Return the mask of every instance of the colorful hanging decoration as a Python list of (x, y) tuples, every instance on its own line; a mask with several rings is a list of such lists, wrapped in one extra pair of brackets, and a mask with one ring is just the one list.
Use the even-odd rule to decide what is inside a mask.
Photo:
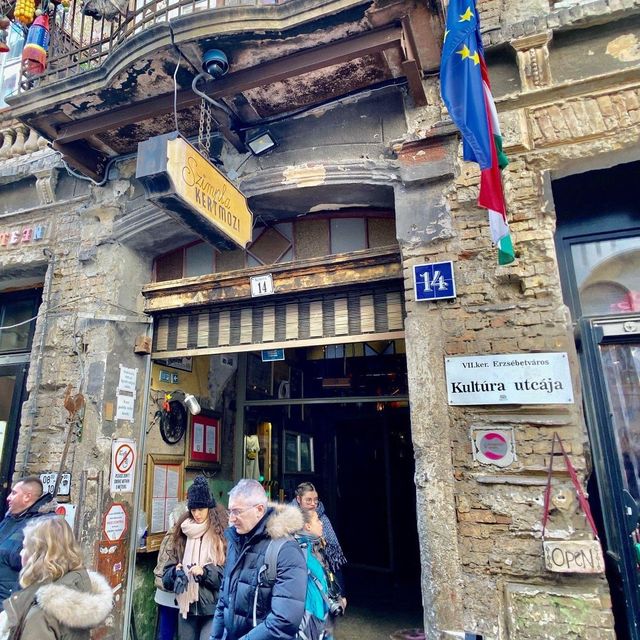
[(25, 26), (30, 26), (34, 19), (36, 11), (36, 4), (35, 0), (16, 0), (14, 11), (14, 19)]
[(28, 31), (25, 45), (23, 49), (22, 57), (24, 70), (31, 75), (38, 75), (44, 72), (46, 65), (50, 37), (49, 30), (49, 17), (46, 12), (36, 17)]

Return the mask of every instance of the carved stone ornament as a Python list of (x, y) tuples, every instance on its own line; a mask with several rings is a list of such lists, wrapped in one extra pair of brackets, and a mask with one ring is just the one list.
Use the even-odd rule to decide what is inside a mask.
[(55, 199), (55, 190), (58, 177), (58, 173), (55, 168), (51, 168), (35, 172), (36, 180), (36, 188), (40, 202), (40, 204), (45, 205), (52, 204)]
[(552, 82), (551, 71), (549, 61), (549, 52), (548, 45), (552, 37), (552, 31), (546, 32), (512, 40), (510, 44), (516, 51), (522, 89), (526, 92), (549, 86)]

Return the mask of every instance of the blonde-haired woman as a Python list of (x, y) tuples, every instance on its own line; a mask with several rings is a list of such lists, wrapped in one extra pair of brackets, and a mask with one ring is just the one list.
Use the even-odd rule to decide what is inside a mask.
[(166, 590), (175, 592), (179, 610), (178, 627), (178, 637), (182, 640), (209, 640), (211, 627), (222, 580), (222, 573), (226, 555), (226, 539), (223, 532), (228, 525), (228, 518), (225, 510), (217, 504), (211, 495), (206, 478), (197, 476), (187, 492), (187, 504), (188, 510), (176, 523), (172, 541), (167, 550), (167, 560), (163, 575), (163, 585)]
[(22, 589), (4, 601), (4, 614), (0, 617), (5, 628), (0, 630), (0, 638), (11, 640), (89, 640), (91, 629), (98, 627), (105, 621), (113, 606), (112, 590), (102, 575), (85, 569), (81, 550), (64, 518), (55, 516), (36, 519), (25, 526), (23, 548), (21, 552), (22, 565), (19, 580)]

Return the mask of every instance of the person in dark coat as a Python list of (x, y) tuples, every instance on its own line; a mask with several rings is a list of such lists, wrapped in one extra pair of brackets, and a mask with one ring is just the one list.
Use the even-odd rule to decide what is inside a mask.
[(178, 624), (178, 637), (182, 640), (208, 640), (221, 582), (226, 550), (225, 528), (228, 522), (225, 510), (217, 504), (211, 495), (206, 478), (197, 476), (187, 492), (187, 503), (188, 511), (181, 516), (176, 523), (171, 544), (166, 548), (167, 558), (163, 573), (163, 586), (165, 590), (174, 592), (179, 611)]
[(302, 515), (297, 508), (286, 505), (269, 504), (263, 487), (255, 480), (243, 479), (229, 492), (229, 519), (231, 526), (227, 531), (228, 549), (223, 582), (212, 628), (211, 640), (291, 640), (295, 638), (304, 613), (307, 581), (307, 571), (305, 558), (297, 542), (292, 538), (280, 548), (277, 558), (275, 584), (258, 586), (258, 575), (265, 562), (265, 554), (270, 540), (290, 537), (303, 526)]
[(13, 591), (19, 589), (18, 579), (19, 573), (22, 567), (20, 555), (23, 546), (24, 528), (32, 519), (45, 515), (51, 515), (56, 506), (52, 503), (53, 497), (50, 493), (43, 494), (43, 484), (37, 476), (29, 476), (18, 481), (13, 487), (7, 499), (8, 509), (4, 518), (0, 523), (0, 601), (7, 599)]

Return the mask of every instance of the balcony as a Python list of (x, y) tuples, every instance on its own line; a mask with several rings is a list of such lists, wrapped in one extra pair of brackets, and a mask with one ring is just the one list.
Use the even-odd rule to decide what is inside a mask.
[[(115, 0), (72, 0), (66, 12), (58, 4), (51, 22), (51, 43), (45, 73), (31, 74), (23, 67), (17, 95), (7, 98), (13, 116), (49, 140), (71, 167), (95, 179), (102, 180), (110, 159), (135, 152), (139, 141), (177, 129), (188, 138), (198, 132), (201, 99), (190, 89), (193, 78), (199, 73), (203, 52), (213, 48), (225, 51), (231, 68), (224, 78), (201, 83), (200, 88), (224, 106), (213, 110), (215, 128), (240, 152), (246, 152), (245, 138), (252, 125), (339, 97), (391, 82), (404, 82), (417, 105), (426, 103), (421, 74), (438, 67), (442, 27), (440, 15), (425, 2), (353, 0), (156, 0), (119, 9)], [(111, 12), (111, 20), (90, 18), (86, 13)]]

